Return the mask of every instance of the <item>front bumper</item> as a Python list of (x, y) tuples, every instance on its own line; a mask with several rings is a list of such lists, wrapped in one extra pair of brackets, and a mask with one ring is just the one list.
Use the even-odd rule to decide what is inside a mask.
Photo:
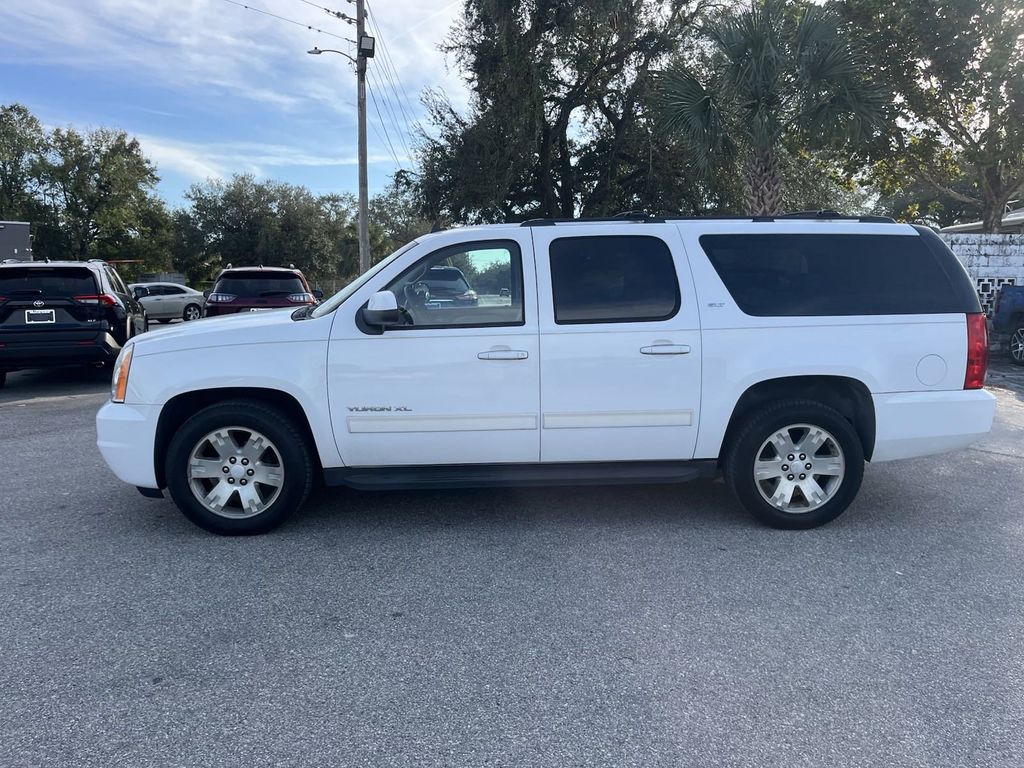
[(97, 445), (106, 463), (118, 478), (127, 483), (143, 488), (157, 488), (154, 457), (156, 429), (161, 405), (138, 405), (107, 402), (99, 411), (96, 418), (97, 436)]
[(873, 394), (876, 423), (876, 436), (872, 462), (877, 462), (943, 453), (964, 448), (985, 436), (991, 430), (996, 404), (995, 396), (984, 390), (963, 390)]

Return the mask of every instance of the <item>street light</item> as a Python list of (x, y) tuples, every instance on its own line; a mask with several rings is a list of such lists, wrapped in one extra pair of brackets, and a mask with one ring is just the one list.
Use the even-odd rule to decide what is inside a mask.
[(343, 56), (356, 65), (357, 81), (358, 168), (358, 222), (359, 268), (360, 275), (370, 268), (368, 213), (367, 131), (366, 120), (366, 67), (368, 58), (373, 57), (375, 50), (375, 41), (373, 37), (365, 34), (365, 0), (348, 0), (356, 3), (356, 18), (352, 19), (344, 14), (337, 14), (340, 19), (356, 24), (357, 59), (340, 50), (314, 47), (307, 52), (312, 55), (319, 55), (326, 52), (336, 53)]

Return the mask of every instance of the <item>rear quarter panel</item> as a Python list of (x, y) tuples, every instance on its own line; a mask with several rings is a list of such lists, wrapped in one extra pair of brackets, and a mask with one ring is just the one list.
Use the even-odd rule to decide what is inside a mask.
[[(719, 455), (724, 435), (736, 403), (745, 391), (759, 382), (788, 376), (817, 375), (843, 376), (862, 382), (873, 395), (883, 393), (962, 390), (966, 366), (966, 320), (963, 314), (818, 317), (754, 317), (741, 312), (699, 244), (700, 235), (734, 232), (736, 226), (725, 223), (679, 225), (697, 288), (702, 330), (702, 389), (704, 393), (695, 458), (713, 458)], [(889, 224), (829, 223), (824, 231), (821, 222), (776, 222), (743, 226), (746, 233), (795, 233), (889, 234), (916, 238), (917, 234), (910, 226)]]

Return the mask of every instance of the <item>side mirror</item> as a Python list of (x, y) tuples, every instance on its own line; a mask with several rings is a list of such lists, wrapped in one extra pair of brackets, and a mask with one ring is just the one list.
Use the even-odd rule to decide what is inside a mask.
[(318, 288), (312, 289), (312, 294), (317, 301), (323, 300), (324, 296), (324, 291)]
[(149, 289), (143, 286), (136, 286), (133, 290), (134, 295), (137, 300), (150, 295)]
[(402, 319), (395, 295), (390, 291), (379, 291), (371, 296), (367, 304), (362, 310), (362, 317), (365, 323), (370, 326), (384, 328), (399, 325)]

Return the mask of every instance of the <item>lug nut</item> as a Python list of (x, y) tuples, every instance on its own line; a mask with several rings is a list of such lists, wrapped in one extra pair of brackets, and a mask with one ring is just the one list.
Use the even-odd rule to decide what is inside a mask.
[(249, 476), (253, 476), (254, 474), (254, 470), (250, 468), (250, 469), (247, 470), (247, 475)]
[(800, 455), (800, 460), (804, 460), (806, 459), (806, 455), (802, 453)]
[[(806, 475), (801, 473), (799, 477), (801, 481), (802, 480), (806, 479)], [(244, 479), (242, 482), (244, 483)]]
[(229, 467), (225, 465), (225, 466), (222, 467), (222, 472), (224, 473), (228, 473), (229, 471)]
[(235, 481), (234, 478), (229, 477), (228, 480), (229, 484), (234, 484)]
[(239, 481), (242, 486), (247, 485), (247, 480), (243, 478)]
[(784, 463), (781, 467), (782, 471), (784, 471), (784, 472), (789, 470), (789, 466), (785, 464)]
[(789, 454), (787, 458), (788, 458), (789, 461), (793, 461), (795, 457), (793, 454)]
[(230, 457), (229, 459), (229, 463), (231, 464), (235, 464), (237, 460), (235, 457)]
[(787, 477), (787, 478), (789, 481), (793, 481), (794, 480), (794, 476), (793, 474), (789, 474)]
[(812, 464), (808, 462), (808, 463), (805, 464), (805, 469), (809, 470), (812, 468)]
[(249, 464), (249, 460), (247, 458), (243, 458), (241, 462), (243, 466), (244, 465), (248, 465)]

